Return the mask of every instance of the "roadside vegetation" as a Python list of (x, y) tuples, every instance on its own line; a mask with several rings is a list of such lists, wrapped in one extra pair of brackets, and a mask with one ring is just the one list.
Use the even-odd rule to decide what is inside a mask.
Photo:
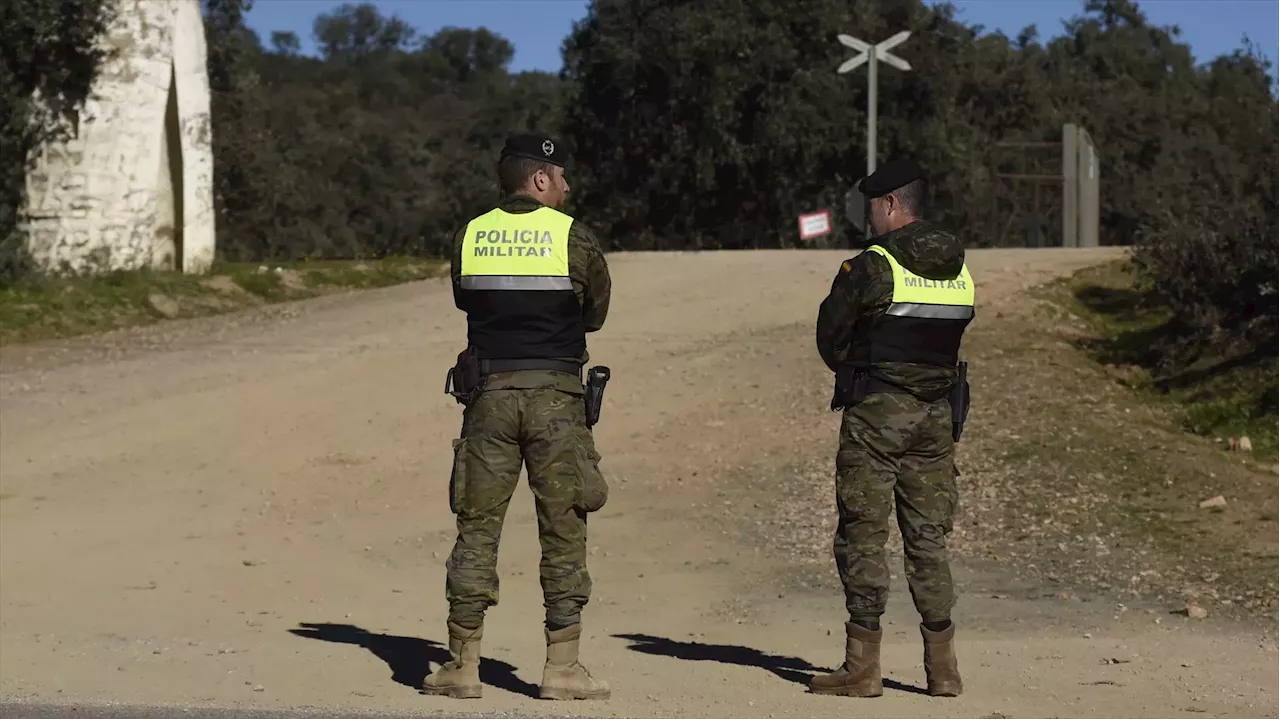
[[(1031, 579), (1025, 598), (1052, 603), (1088, 602), (1116, 607), (1118, 612), (1150, 611), (1152, 620), (1180, 623), (1202, 617), (1274, 620), (1277, 603), (1277, 487), (1274, 455), (1229, 450), (1226, 444), (1188, 431), (1187, 410), (1174, 395), (1138, 381), (1147, 370), (1123, 364), (1108, 368), (1103, 350), (1118, 336), (1105, 331), (1104, 318), (1075, 298), (1106, 282), (1123, 288), (1132, 277), (1120, 262), (1024, 291), (1018, 272), (990, 273), (978, 321), (964, 339), (975, 401), (957, 455), (959, 510), (948, 546), (965, 562), (989, 563)], [(732, 469), (746, 480), (732, 497), (735, 507), (755, 507), (754, 516), (725, 515), (724, 532), (742, 532), (788, 565), (788, 582), (839, 591), (831, 561), (833, 449), (840, 421), (825, 411), (831, 373), (812, 357), (810, 327), (801, 323), (769, 345), (776, 366), (809, 368), (785, 400), (740, 400), (743, 410), (772, 412), (770, 424), (787, 430), (788, 448), (753, 467)], [(893, 566), (901, 566), (898, 531), (890, 528)], [(702, 433), (686, 433), (702, 446), (716, 441)], [(691, 417), (687, 426), (704, 426), (710, 417)]]
[(1277, 398), (1280, 393), (1275, 345), (1249, 343), (1222, 333), (1207, 338), (1204, 343), (1171, 356), (1168, 350), (1172, 343), (1181, 343), (1184, 334), (1177, 325), (1173, 310), (1146, 288), (1130, 263), (1120, 262), (1087, 269), (1056, 285), (1051, 291), (1062, 305), (1087, 322), (1094, 335), (1079, 340), (1078, 344), (1116, 380), (1163, 405), (1186, 431), (1211, 439), (1225, 450), (1242, 452), (1274, 467), (1277, 460), (1278, 426)]
[(376, 288), (439, 276), (445, 266), (440, 261), (402, 258), (366, 261), (306, 261), (263, 264), (251, 263), (219, 263), (206, 275), (186, 275), (171, 272), (121, 271), (100, 276), (66, 279), (32, 276), (0, 289), (0, 345), (50, 339), (153, 323), (167, 319), (188, 318), (223, 313), (263, 304), (297, 300), (340, 291)]
[[(1205, 247), (1205, 238), (1232, 237), (1255, 217), (1274, 216), (1277, 105), (1265, 55), (1250, 42), (1200, 63), (1176, 28), (1155, 25), (1134, 0), (1088, 0), (1063, 24), (1005, 35), (965, 22), (962, 9), (948, 3), (763, 0), (686, 2), (593, 0), (562, 44), (564, 64), (558, 72), (513, 70), (513, 43), (485, 28), (444, 27), (428, 35), (373, 3), (343, 3), (313, 18), (314, 53), (303, 53), (304, 39), (287, 31), (261, 36), (246, 24), (254, 0), (203, 0), (210, 86), (218, 253), (226, 261), (445, 255), (451, 230), (493, 204), (494, 163), (507, 132), (533, 128), (556, 135), (572, 155), (570, 213), (593, 226), (609, 250), (696, 250), (800, 247), (796, 215), (831, 208), (834, 233), (823, 241), (843, 248), (862, 241), (839, 209), (867, 163), (860, 128), (866, 121), (866, 85), (832, 71), (850, 56), (834, 35), (840, 27), (883, 37), (904, 28), (931, 41), (910, 41), (910, 71), (880, 77), (880, 158), (913, 156), (931, 178), (930, 216), (967, 233), (974, 245), (1022, 246), (1043, 232), (1046, 244), (1060, 243), (1060, 224), (1044, 216), (1037, 184), (1000, 180), (1001, 175), (1061, 172), (1059, 143), (1065, 122), (1085, 127), (1102, 157), (1099, 237), (1104, 245), (1128, 245), (1151, 239), (1143, 271), (1160, 279), (1196, 269), (1214, 290), (1234, 287), (1241, 266), (1276, 277), (1274, 233), (1269, 255), (1252, 244)], [(20, 273), (22, 157), (78, 107), (101, 57), (89, 42), (105, 25), (113, 4), (100, 0), (25, 0), (0, 5), (0, 218), (0, 283)], [(1233, 296), (1197, 290), (1206, 311), (1239, 307)], [(27, 101), (35, 90), (67, 101), (41, 113)], [(21, 134), (34, 125), (47, 134)]]
[[(1188, 346), (1186, 320), (1135, 271), (1131, 259), (1089, 268), (1032, 290), (1033, 303), (1021, 298), (986, 311), (1003, 319), (974, 330), (969, 346), (979, 387), (997, 377), (1000, 389), (983, 392), (959, 460), (966, 518), (958, 526), (957, 548), (994, 561), (1019, 564), (1048, 584), (1060, 584), (1059, 598), (1147, 598), (1186, 616), (1275, 614), (1277, 586), (1276, 377), (1275, 355), (1236, 332), (1205, 332), (1206, 341)], [(1240, 450), (1241, 437), (1250, 437), (1251, 450)]]

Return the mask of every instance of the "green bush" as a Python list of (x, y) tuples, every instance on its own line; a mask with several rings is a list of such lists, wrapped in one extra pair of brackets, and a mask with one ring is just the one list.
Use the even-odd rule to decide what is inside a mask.
[(1264, 203), (1257, 198), (1237, 198), (1193, 203), (1181, 217), (1166, 209), (1151, 218), (1134, 257), (1153, 297), (1173, 313), (1160, 347), (1165, 365), (1188, 364), (1206, 354), (1255, 349), (1274, 353), (1277, 342), (1277, 274), (1277, 238), (1280, 234), (1274, 202)]

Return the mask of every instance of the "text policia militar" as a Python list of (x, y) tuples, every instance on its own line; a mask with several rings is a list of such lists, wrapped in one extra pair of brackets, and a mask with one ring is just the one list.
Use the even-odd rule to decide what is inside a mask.
[[(474, 241), (477, 245), (474, 249), (474, 256), (501, 257), (521, 257), (531, 256), (552, 257), (552, 233), (546, 230), (522, 229), (520, 230), (476, 230)], [(503, 246), (517, 244), (522, 245), (539, 245), (535, 247), (513, 246)], [(479, 246), (480, 241), (486, 241), (490, 246)]]
[(950, 280), (932, 280), (905, 272), (904, 273), (903, 282), (905, 286), (910, 287), (957, 290), (968, 290), (966, 281), (962, 279)]

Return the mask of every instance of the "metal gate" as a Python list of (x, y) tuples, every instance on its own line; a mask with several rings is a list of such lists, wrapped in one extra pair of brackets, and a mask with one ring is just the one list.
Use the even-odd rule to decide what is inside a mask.
[(994, 224), (987, 235), (995, 247), (1092, 247), (1098, 244), (1098, 199), (1100, 164), (1092, 139), (1083, 128), (1073, 124), (1064, 124), (1061, 142), (1039, 141), (1005, 141), (997, 143), (993, 154), (996, 184), (991, 215)]

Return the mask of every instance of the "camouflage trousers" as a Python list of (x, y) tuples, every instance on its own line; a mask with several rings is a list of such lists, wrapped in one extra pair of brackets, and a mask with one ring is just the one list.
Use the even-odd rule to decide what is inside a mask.
[(875, 393), (844, 411), (837, 462), (836, 490), (838, 521), (834, 543), (835, 563), (844, 588), (847, 608), (852, 620), (877, 621), (885, 611), (890, 585), (890, 571), (885, 550), (889, 516), (895, 510), (905, 549), (905, 574), (916, 609), (924, 622), (945, 621), (956, 601), (946, 550), (946, 537), (950, 532), (958, 501), (953, 458), (950, 406), (945, 398), (928, 404), (907, 394)]
[(485, 391), (465, 408), (461, 437), (454, 441), (454, 460), (449, 489), (450, 508), (456, 515), (457, 539), (447, 563), (446, 596), (450, 607), (448, 620), (468, 629), (480, 628), (486, 610), (499, 602), (499, 582), (496, 569), (499, 542), (506, 513), (524, 463), (535, 502), (541, 551), (540, 576), (547, 622), (561, 627), (578, 623), (592, 587), (586, 564), (587, 513), (602, 508), (607, 498), (608, 487), (598, 468), (599, 459), (590, 430), (586, 427), (583, 397), (552, 389), (497, 389)]

